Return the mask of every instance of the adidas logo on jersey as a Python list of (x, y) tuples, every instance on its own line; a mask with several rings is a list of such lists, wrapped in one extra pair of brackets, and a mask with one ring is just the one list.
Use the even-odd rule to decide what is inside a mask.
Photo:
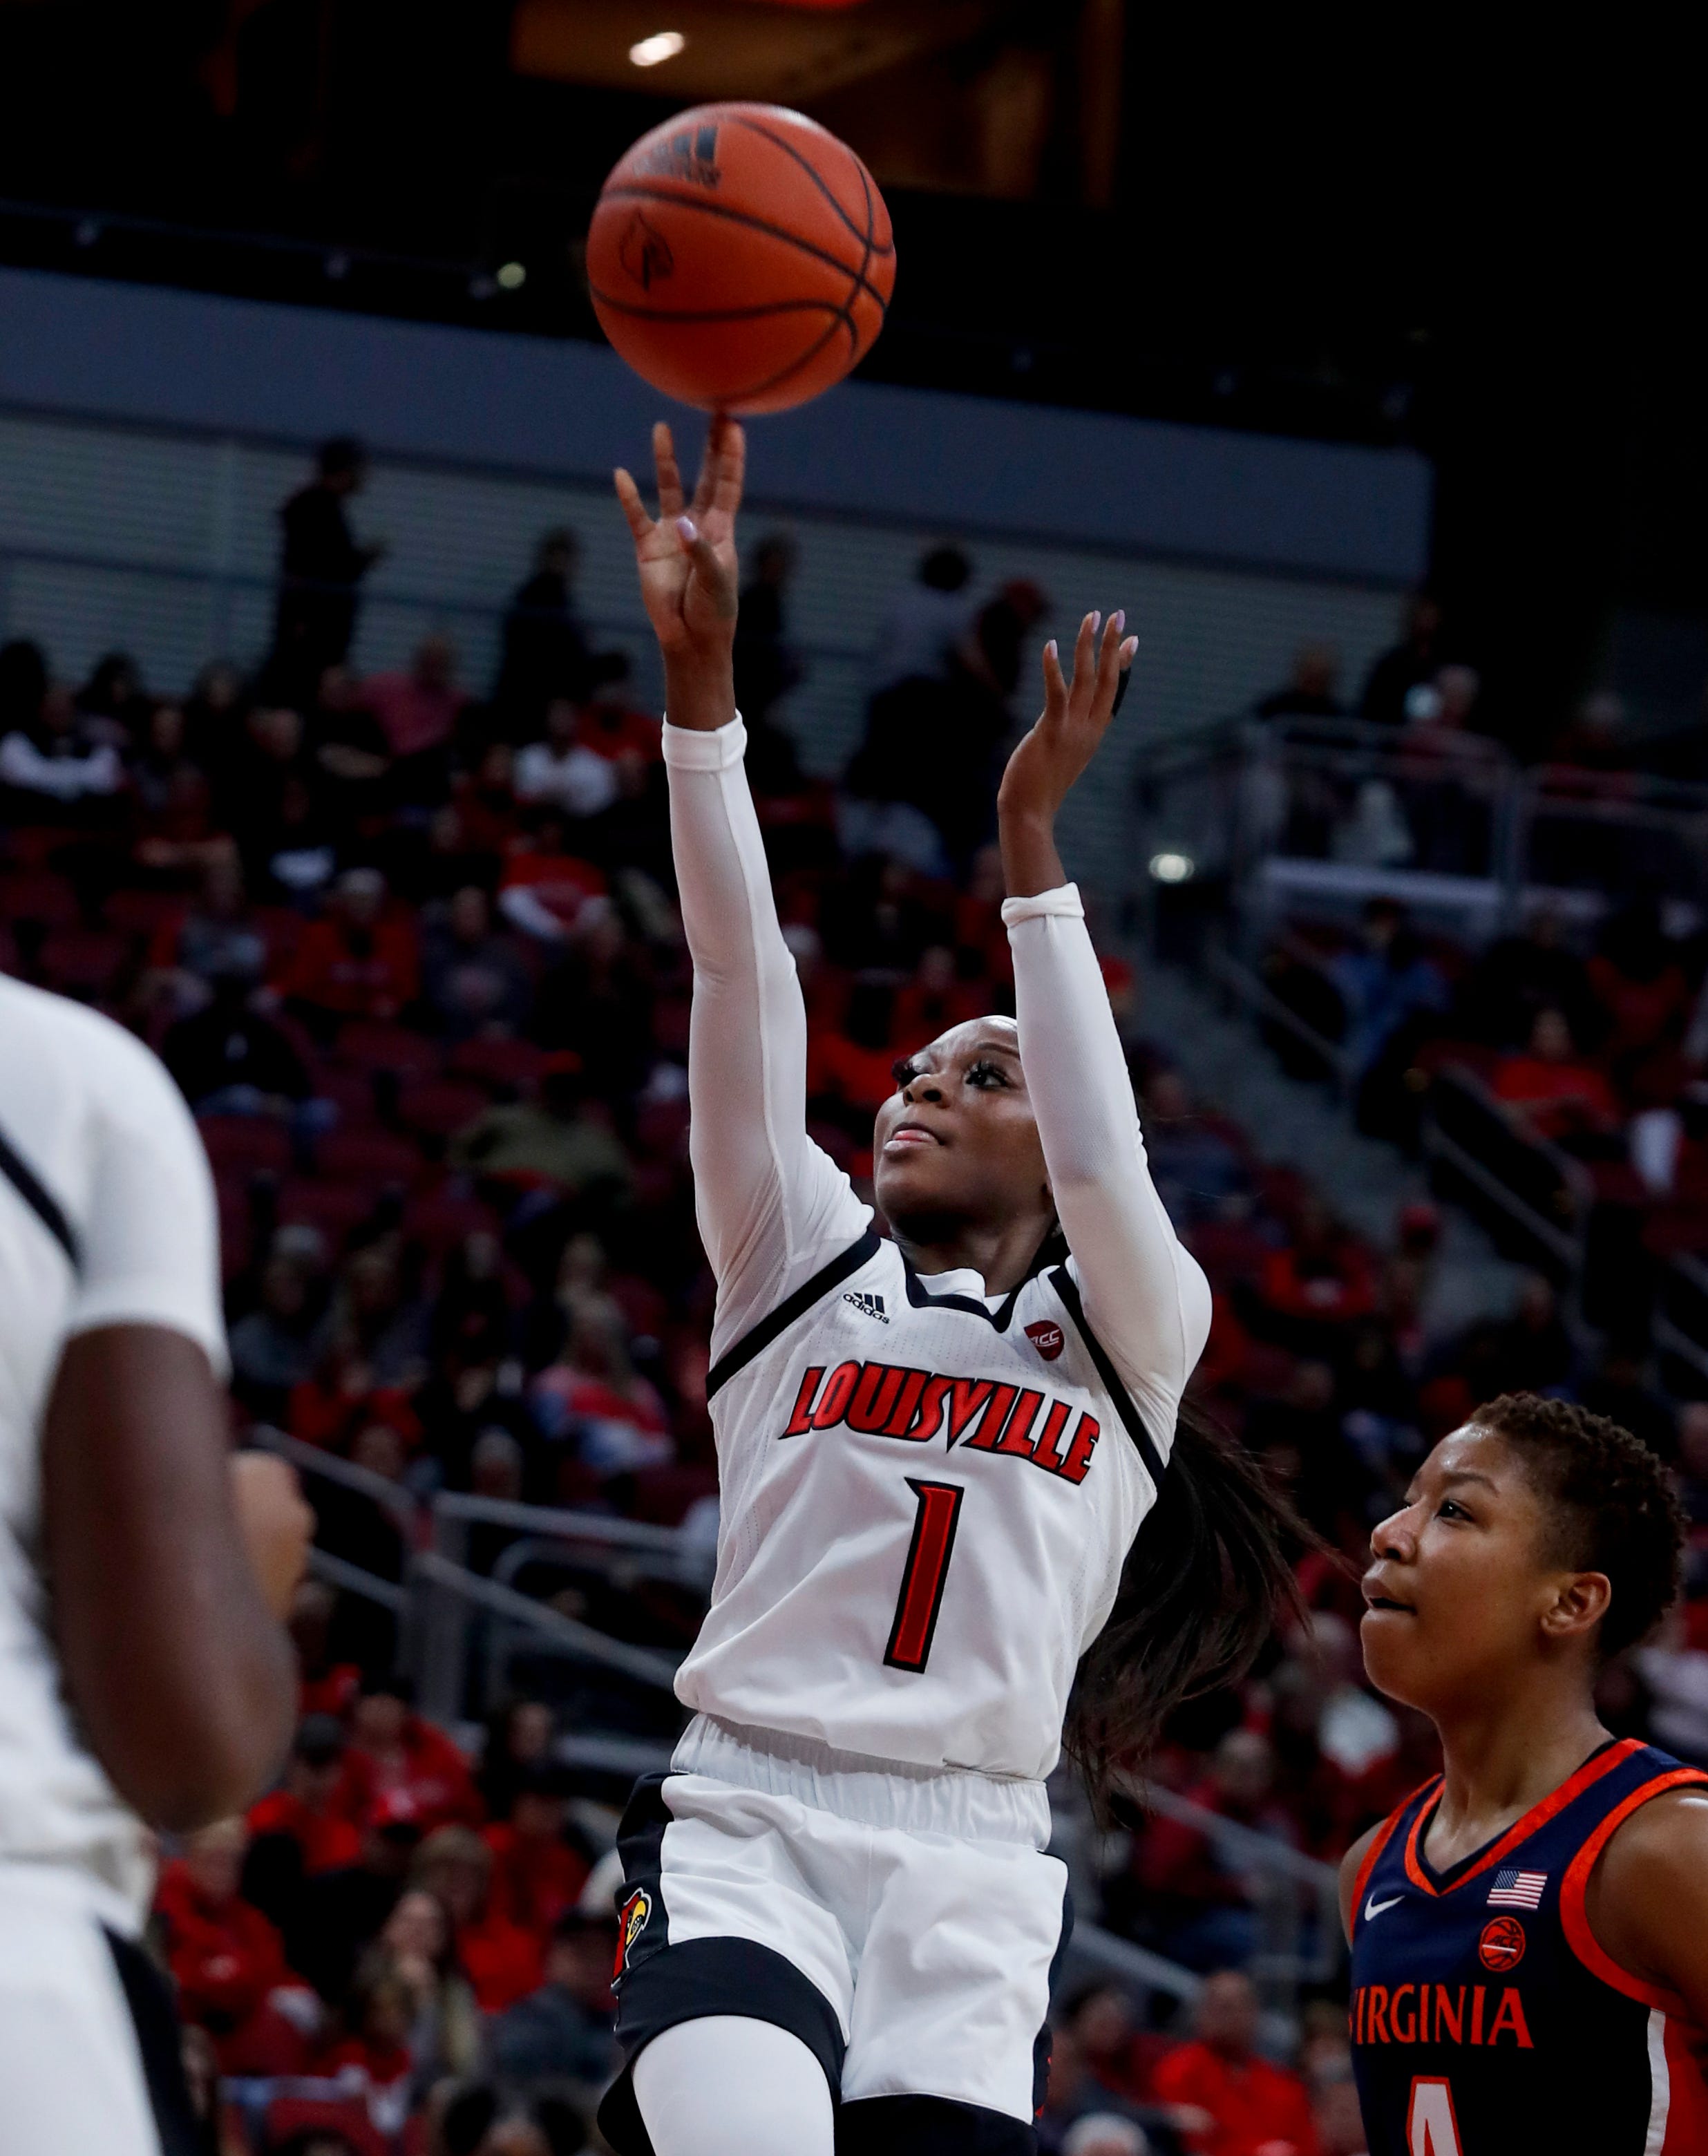
[(890, 1322), (882, 1295), (867, 1291), (847, 1291), (843, 1299), (861, 1314), (872, 1317), (887, 1325)]

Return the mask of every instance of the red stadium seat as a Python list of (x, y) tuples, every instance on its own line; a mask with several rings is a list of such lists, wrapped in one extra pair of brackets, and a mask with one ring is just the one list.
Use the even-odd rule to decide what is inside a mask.
[(335, 1053), (336, 1060), (351, 1068), (394, 1071), (401, 1076), (428, 1077), (438, 1074), (441, 1052), (433, 1042), (402, 1026), (375, 1021), (353, 1019), (344, 1026), (338, 1037)]
[(22, 920), (37, 921), (50, 927), (76, 927), (80, 917), (73, 886), (64, 878), (44, 869), (18, 870), (0, 876), (0, 917), (14, 923)]
[(105, 919), (112, 929), (126, 935), (152, 937), (163, 927), (179, 919), (185, 911), (186, 901), (183, 894), (167, 891), (123, 889), (112, 893), (105, 909)]
[(547, 1058), (546, 1052), (530, 1041), (495, 1040), (472, 1040), (458, 1045), (447, 1059), (446, 1068), (449, 1075), (471, 1080), (493, 1089), (521, 1089), (536, 1084)]
[(278, 1218), (281, 1224), (300, 1224), (317, 1228), (335, 1245), (372, 1214), (378, 1194), (373, 1188), (304, 1178), (287, 1182), (280, 1194)]
[(269, 1172), (284, 1177), (291, 1168), (290, 1146), (286, 1131), (272, 1118), (261, 1116), (209, 1116), (198, 1120), (198, 1128), (217, 1180), (240, 1183), (255, 1173)]
[(402, 1119), (412, 1128), (432, 1137), (447, 1138), (474, 1120), (489, 1104), (489, 1096), (478, 1086), (450, 1079), (406, 1082), (398, 1104)]
[(380, 1129), (359, 1127), (331, 1131), (316, 1142), (315, 1158), (318, 1176), (327, 1180), (360, 1185), (371, 1189), (395, 1184), (410, 1188), (422, 1178), (423, 1164), (419, 1151), (410, 1141)]
[(442, 1257), (469, 1235), (476, 1233), (500, 1234), (500, 1223), (491, 1208), (449, 1184), (415, 1199), (404, 1213), (404, 1232), (420, 1241), (433, 1256)]
[(133, 954), (132, 939), (110, 931), (69, 925), (53, 927), (43, 943), (40, 963), (44, 979), (59, 991), (100, 1000), (110, 992), (121, 970)]
[(280, 2097), (269, 2105), (263, 2121), (264, 2149), (274, 2151), (307, 2128), (321, 2128), (344, 2136), (358, 2156), (390, 2156), (390, 2144), (372, 2123), (364, 2102), (347, 2098), (321, 2099), (302, 2097)]

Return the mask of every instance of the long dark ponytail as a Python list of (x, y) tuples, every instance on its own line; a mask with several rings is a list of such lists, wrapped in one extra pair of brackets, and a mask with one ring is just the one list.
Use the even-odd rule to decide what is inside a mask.
[(1290, 1552), (1321, 1545), (1259, 1460), (1190, 1404), (1182, 1404), (1159, 1497), (1130, 1549), (1110, 1620), (1081, 1659), (1067, 1718), (1064, 1744), (1100, 1806), (1116, 1779), (1141, 1768), (1171, 1715), (1181, 1704), (1245, 1675), (1283, 1619), (1305, 1614)]

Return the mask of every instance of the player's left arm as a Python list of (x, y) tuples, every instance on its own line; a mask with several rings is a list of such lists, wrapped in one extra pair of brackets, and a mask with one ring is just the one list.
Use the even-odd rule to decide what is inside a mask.
[(1175, 1409), (1208, 1335), (1211, 1297), (1201, 1269), (1180, 1244), (1150, 1176), (1125, 1056), (1076, 891), (1068, 885), (1054, 836), (1058, 811), (1108, 733), (1121, 680), (1136, 648), (1117, 613), (1097, 636), (1095, 616), (1081, 623), (1070, 682), (1064, 677), (1053, 643), (1044, 652), (1045, 711), (1010, 757), (999, 793), (998, 814), (1023, 1067), (1038, 1125), (1059, 1219), (1074, 1257), (1088, 1318), (1161, 1440), (1172, 1435)]
[(1698, 2028), (1708, 2031), (1708, 1788), (1687, 1786), (1663, 1794), (1639, 1808), (1613, 1835), (1590, 1882), (1585, 1912), (1597, 1942), (1619, 1965), (1640, 1979), (1676, 1994), (1685, 2000)]

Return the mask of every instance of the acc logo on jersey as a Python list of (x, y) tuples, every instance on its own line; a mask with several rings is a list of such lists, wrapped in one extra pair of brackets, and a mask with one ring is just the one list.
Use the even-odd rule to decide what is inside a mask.
[(1523, 1926), (1516, 1917), (1504, 1917), (1494, 1918), (1485, 1927), (1479, 1941), (1478, 1954), (1485, 1968), (1500, 1974), (1514, 1969), (1524, 1958), (1527, 1943)]
[(619, 1914), (618, 1939), (613, 1981), (623, 1974), (634, 1943), (649, 1920), (653, 1905), (647, 1892), (643, 1887), (632, 1893), (622, 1906)]
[(1024, 1327), (1025, 1332), (1044, 1360), (1053, 1362), (1061, 1355), (1064, 1344), (1064, 1336), (1061, 1326), (1051, 1321), (1039, 1320)]

